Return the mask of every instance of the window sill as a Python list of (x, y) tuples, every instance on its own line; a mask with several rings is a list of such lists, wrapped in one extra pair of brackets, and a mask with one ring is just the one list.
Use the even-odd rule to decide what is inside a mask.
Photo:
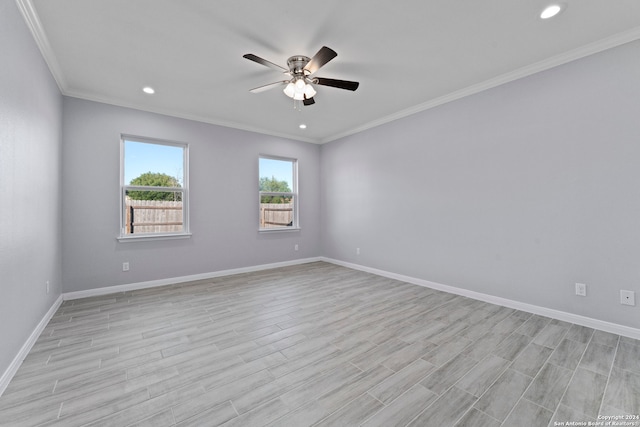
[(122, 236), (116, 238), (121, 243), (128, 243), (146, 241), (168, 240), (183, 239), (187, 239), (191, 237), (192, 233), (182, 233), (178, 234), (149, 234), (133, 236), (128, 236), (124, 237)]
[(301, 228), (299, 227), (288, 227), (286, 228), (271, 228), (259, 229), (258, 232), (261, 233), (268, 233), (287, 232), (297, 232), (301, 230)]

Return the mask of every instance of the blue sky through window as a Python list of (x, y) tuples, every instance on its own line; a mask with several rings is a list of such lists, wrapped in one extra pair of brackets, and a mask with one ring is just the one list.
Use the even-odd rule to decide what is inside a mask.
[(147, 172), (159, 173), (163, 173), (177, 178), (180, 184), (183, 185), (184, 170), (183, 165), (184, 148), (170, 145), (146, 143), (125, 140), (124, 145), (124, 181), (125, 185), (130, 184), (131, 180)]
[(259, 177), (275, 178), (280, 181), (286, 181), (288, 184), (290, 189), (293, 190), (293, 161), (264, 158), (259, 158)]

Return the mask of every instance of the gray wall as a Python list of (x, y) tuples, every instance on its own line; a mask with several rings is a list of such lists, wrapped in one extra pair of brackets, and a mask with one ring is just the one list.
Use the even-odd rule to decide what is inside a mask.
[[(618, 305), (618, 289), (640, 291), (638, 263), (640, 256), (640, 127), (638, 121), (640, 90), (640, 42), (628, 44), (323, 146), (308, 144), (71, 98), (62, 98), (13, 0), (0, 0), (0, 170), (0, 338), (0, 373), (5, 371), (28, 337), (62, 291), (69, 292), (266, 264), (324, 255), (336, 259), (634, 327), (640, 327), (639, 308)], [(119, 243), (119, 138), (121, 133), (187, 142), (191, 151), (191, 239)], [(257, 233), (257, 155), (266, 154), (299, 158), (301, 232), (266, 234)], [(573, 295), (575, 281), (588, 284), (588, 298)], [(131, 271), (121, 272), (122, 261), (130, 261)], [(49, 295), (44, 291), (47, 279), (52, 284)]]
[[(640, 308), (619, 305), (619, 289), (640, 290), (640, 42), (635, 42), (324, 145), (321, 155), (323, 252), (328, 257), (430, 281), (634, 327), (640, 327)], [(587, 283), (588, 295), (585, 299), (574, 295), (575, 282)]]
[[(320, 146), (109, 105), (65, 97), (63, 103), (63, 156), (65, 163), (63, 174), (63, 279), (65, 292), (78, 291), (124, 284), (186, 276), (319, 256), (319, 168)], [(121, 243), (116, 240), (119, 232), (119, 155), (121, 133), (190, 143), (190, 227), (193, 235), (190, 239)], [(258, 233), (258, 154), (266, 154), (297, 158), (299, 167), (300, 209), (301, 232)], [(130, 262), (130, 271), (122, 272), (123, 261)], [(294, 251), (294, 244), (299, 244), (299, 251)]]
[[(0, 376), (6, 370), (29, 336), (61, 293), (61, 271), (60, 266), (61, 234), (60, 230), (61, 216), (61, 97), (57, 87), (13, 0), (0, 0), (0, 48), (2, 64), (0, 68), (0, 287), (2, 294), (0, 301)], [(50, 293), (46, 294), (46, 280), (50, 280)]]

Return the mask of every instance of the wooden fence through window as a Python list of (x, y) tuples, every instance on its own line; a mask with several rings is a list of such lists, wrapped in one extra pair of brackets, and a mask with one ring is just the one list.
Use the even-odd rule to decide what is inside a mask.
[(183, 231), (183, 207), (181, 201), (136, 200), (126, 199), (125, 234), (176, 232)]
[(293, 224), (293, 203), (260, 203), (260, 228), (270, 228), (292, 226)]
[[(156, 233), (178, 232), (183, 231), (183, 211), (182, 202), (149, 200), (138, 200), (126, 199), (125, 234)], [(260, 203), (260, 228), (272, 228), (293, 226), (293, 203)]]

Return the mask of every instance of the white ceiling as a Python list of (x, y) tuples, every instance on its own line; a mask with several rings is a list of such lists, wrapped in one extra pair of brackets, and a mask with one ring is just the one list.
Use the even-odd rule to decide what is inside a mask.
[[(565, 11), (551, 20), (540, 20), (540, 11), (553, 0), (325, 0), (316, 3), (286, 0), (17, 0), (48, 64), (64, 95), (119, 105), (315, 143), (330, 141), (578, 58), (640, 38), (640, 0), (567, 0)], [(360, 81), (356, 93), (324, 86), (317, 87), (316, 104), (297, 111), (279, 88), (253, 95), (248, 89), (284, 79), (282, 74), (241, 57), (249, 52), (286, 67), (286, 59), (293, 55), (313, 56), (324, 44), (339, 54), (315, 76)], [(141, 89), (148, 84), (156, 89), (156, 95), (145, 95)], [(298, 129), (301, 122), (309, 126), (304, 130)]]

